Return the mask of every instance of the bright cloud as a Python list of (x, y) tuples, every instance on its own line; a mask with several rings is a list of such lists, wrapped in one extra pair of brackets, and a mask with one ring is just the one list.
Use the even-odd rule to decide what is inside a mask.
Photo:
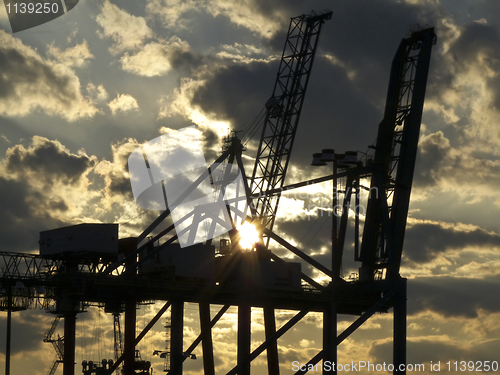
[(71, 67), (78, 68), (82, 67), (86, 65), (89, 59), (93, 59), (95, 56), (91, 53), (87, 42), (85, 41), (73, 47), (71, 47), (63, 51), (53, 45), (49, 46), (49, 53), (59, 62), (67, 66)]
[(164, 75), (170, 71), (175, 59), (180, 55), (190, 53), (190, 48), (188, 44), (177, 37), (172, 37), (170, 40), (166, 41), (148, 43), (140, 50), (134, 54), (125, 53), (120, 60), (123, 70), (139, 75), (150, 77)]
[(254, 1), (250, 1), (236, 2), (228, 0), (212, 0), (205, 2), (194, 0), (187, 1), (175, 0), (148, 0), (146, 8), (149, 14), (160, 16), (163, 21), (165, 27), (180, 27), (185, 28), (188, 24), (183, 16), (188, 12), (204, 10), (214, 17), (223, 16), (229, 18), (232, 23), (240, 27), (246, 28), (258, 35), (268, 38), (272, 37), (275, 33), (281, 29), (284, 19), (280, 12), (266, 12), (256, 11), (260, 6)]
[(59, 116), (69, 121), (73, 121), (85, 117), (93, 117), (98, 111), (91, 102), (81, 94), (80, 80), (71, 69), (64, 65), (43, 59), (36, 50), (24, 44), (18, 39), (0, 30), (0, 81), (2, 92), (0, 96), (0, 114), (11, 116), (24, 116), (35, 111), (40, 110), (50, 115)]
[[(182, 78), (180, 87), (174, 91), (174, 94), (170, 97), (165, 97), (160, 100), (161, 107), (159, 115), (160, 118), (174, 116), (172, 115), (178, 114), (190, 120), (195, 124), (202, 128), (207, 128), (215, 133), (217, 136), (221, 138), (226, 135), (231, 126), (228, 122), (218, 120), (213, 114), (205, 113), (200, 107), (192, 105), (192, 100), (198, 88), (204, 85), (205, 81), (188, 78)], [(218, 145), (214, 145), (216, 148)]]
[(102, 84), (97, 86), (96, 87), (93, 83), (89, 83), (87, 86), (87, 91), (90, 95), (94, 97), (99, 101), (103, 101), (107, 100), (109, 95), (108, 94), (106, 90)]
[(126, 112), (137, 109), (139, 108), (138, 104), (135, 98), (128, 94), (118, 94), (116, 98), (109, 102), (108, 105), (113, 115), (114, 115), (120, 112)]
[(146, 23), (144, 18), (131, 15), (117, 6), (106, 0), (101, 7), (101, 13), (95, 18), (102, 30), (97, 33), (102, 38), (108, 38), (112, 39), (114, 43), (110, 48), (111, 53), (118, 53), (123, 51), (138, 48), (147, 39), (153, 37), (153, 32)]

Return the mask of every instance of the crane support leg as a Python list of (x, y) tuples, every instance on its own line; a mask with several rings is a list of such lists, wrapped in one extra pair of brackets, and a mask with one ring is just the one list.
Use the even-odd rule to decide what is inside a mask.
[(237, 357), (238, 375), (250, 375), (250, 360), (251, 338), (251, 306), (247, 303), (241, 303), (238, 307), (238, 322), (237, 345)]
[[(336, 368), (337, 360), (337, 313), (336, 308), (335, 301), (332, 300), (330, 307), (330, 309), (324, 312), (323, 325), (323, 350), (324, 354), (323, 361), (323, 374), (337, 374)], [(331, 365), (330, 368), (324, 364), (327, 362)]]
[(136, 301), (126, 301), (125, 306), (125, 321), (124, 344), (124, 350), (123, 355), (124, 361), (124, 375), (131, 375), (135, 374), (135, 368), (134, 370), (135, 360), (135, 344), (136, 322)]
[(9, 286), (8, 288), (7, 315), (7, 329), (6, 354), (5, 373), (6, 375), (10, 375), (10, 364), (11, 342), (11, 334), (12, 312), (12, 286)]
[(183, 301), (173, 301), (171, 309), (171, 368), (170, 375), (182, 375), (183, 363), (184, 356), (183, 355), (183, 327), (184, 305)]
[(202, 342), (203, 359), (204, 373), (206, 375), (215, 375), (213, 348), (210, 313), (210, 304), (206, 303), (200, 303), (199, 305)]
[[(269, 344), (267, 349), (267, 353), (268, 375), (279, 375), (279, 360), (278, 353), (277, 340), (272, 340)], [(276, 334), (276, 329), (275, 310), (272, 308), (268, 308), (264, 307), (264, 313), (265, 333), (266, 341), (270, 340), (271, 337)]]
[(63, 375), (75, 375), (75, 370), (74, 368), (75, 364), (75, 344), (76, 322), (76, 313), (66, 313), (64, 316), (64, 350), (63, 371)]
[[(307, 315), (308, 311), (306, 310), (302, 310), (291, 319), (285, 324), (274, 334), (270, 337), (263, 343), (251, 353), (250, 357), (250, 361), (252, 361), (256, 358), (267, 349), (271, 342), (277, 340), (287, 332), (306, 315)], [(225, 375), (236, 375), (239, 368), (235, 367)]]
[(394, 374), (405, 375), (407, 370), (398, 371), (401, 364), (406, 368), (406, 345), (407, 323), (407, 286), (406, 279), (400, 278), (397, 283), (395, 290), (396, 292), (393, 299), (394, 303), (393, 332), (394, 337), (393, 346), (393, 352)]
[[(348, 337), (374, 314), (383, 306), (394, 297), (394, 291), (390, 291), (392, 292), (387, 293), (378, 301), (373, 305), (346, 329), (342, 333), (338, 335), (335, 342), (337, 346), (341, 344)], [(324, 357), (325, 349), (323, 349), (316, 355), (304, 366), (304, 370), (297, 371), (294, 375), (303, 375), (307, 373), (307, 369), (310, 365), (314, 366)]]

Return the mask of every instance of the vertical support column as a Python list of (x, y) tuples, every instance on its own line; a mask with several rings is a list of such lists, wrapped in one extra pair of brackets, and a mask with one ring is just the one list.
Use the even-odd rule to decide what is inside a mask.
[[(274, 342), (270, 342), (267, 351), (268, 375), (279, 375), (279, 361), (277, 344), (277, 340), (272, 341)], [(266, 307), (262, 310), (264, 310), (265, 336), (267, 340), (276, 333), (276, 329), (275, 310), (272, 308)]]
[(76, 322), (76, 313), (70, 313), (72, 312), (64, 314), (64, 350), (63, 371), (63, 375), (75, 375), (75, 370), (74, 368), (75, 364), (75, 344)]
[(393, 334), (394, 338), (393, 345), (393, 361), (395, 368), (393, 374), (405, 375), (407, 370), (399, 371), (399, 366), (403, 364), (406, 369), (406, 347), (407, 325), (407, 280), (403, 278), (399, 278), (396, 282), (394, 300)]
[(323, 374), (337, 374), (337, 368), (336, 370), (337, 360), (337, 345), (336, 341), (337, 335), (337, 314), (335, 302), (332, 297), (332, 301), (327, 311), (324, 312), (323, 317), (323, 348), (324, 352), (323, 361)]
[(8, 287), (7, 294), (8, 292), (7, 307), (7, 327), (6, 356), (5, 371), (5, 375), (10, 375), (10, 364), (11, 342), (11, 331), (12, 309), (12, 286), (8, 284), (7, 289)]
[(250, 361), (251, 339), (251, 308), (250, 304), (246, 303), (241, 303), (238, 307), (238, 323), (237, 346), (237, 357), (238, 375), (250, 375)]
[(182, 375), (183, 363), (183, 324), (184, 306), (184, 302), (180, 301), (173, 301), (171, 308), (171, 368), (170, 375)]
[(333, 174), (332, 221), (332, 249), (331, 253), (332, 271), (332, 280), (330, 284), (330, 288), (331, 298), (330, 303), (323, 315), (323, 346), (324, 350), (323, 363), (323, 374), (337, 374), (337, 345), (336, 341), (337, 335), (337, 321), (336, 298), (335, 294), (336, 290), (337, 281), (340, 277), (340, 273), (342, 257), (342, 250), (338, 248), (337, 217), (338, 194), (337, 185), (337, 154), (333, 160)]
[(200, 319), (201, 332), (202, 344), (203, 355), (204, 375), (214, 375), (215, 373), (214, 365), (213, 346), (211, 328), (210, 305), (209, 303), (199, 303)]
[[(123, 369), (124, 375), (135, 375), (135, 346), (136, 324), (136, 301), (133, 295), (130, 295), (125, 302), (124, 334)], [(133, 237), (119, 240), (119, 252), (123, 253), (126, 256), (134, 252), (137, 248), (137, 238)], [(133, 257), (125, 263), (125, 268), (128, 269), (134, 266), (137, 261), (136, 257)], [(136, 278), (136, 270), (125, 275), (127, 278)]]
[(133, 299), (125, 302), (125, 319), (124, 330), (125, 328), (124, 337), (124, 350), (123, 354), (124, 362), (124, 375), (135, 375), (135, 345), (136, 323), (136, 303)]

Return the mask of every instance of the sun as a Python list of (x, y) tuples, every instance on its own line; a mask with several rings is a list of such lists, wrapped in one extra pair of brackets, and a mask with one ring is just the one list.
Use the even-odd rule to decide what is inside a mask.
[(246, 250), (251, 250), (255, 244), (255, 243), (259, 242), (259, 234), (257, 230), (254, 225), (249, 222), (245, 221), (237, 228), (240, 238), (239, 243), (242, 248)]

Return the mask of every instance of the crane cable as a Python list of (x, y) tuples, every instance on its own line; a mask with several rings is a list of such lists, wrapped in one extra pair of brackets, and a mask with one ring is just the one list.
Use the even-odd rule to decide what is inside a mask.
[(242, 130), (243, 133), (241, 137), (242, 139), (242, 145), (246, 145), (254, 135), (255, 133), (263, 124), (266, 112), (267, 111), (264, 107), (250, 123), (246, 128)]

